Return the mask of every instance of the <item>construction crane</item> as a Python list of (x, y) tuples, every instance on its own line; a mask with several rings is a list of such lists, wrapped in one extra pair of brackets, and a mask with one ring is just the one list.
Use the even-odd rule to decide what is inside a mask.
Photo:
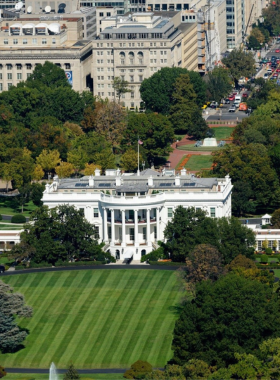
[(252, 14), (254, 7), (254, 3), (251, 8), (251, 9), (247, 25), (246, 24), (246, 28), (242, 35), (242, 45), (243, 47), (246, 37), (248, 28), (252, 15)]

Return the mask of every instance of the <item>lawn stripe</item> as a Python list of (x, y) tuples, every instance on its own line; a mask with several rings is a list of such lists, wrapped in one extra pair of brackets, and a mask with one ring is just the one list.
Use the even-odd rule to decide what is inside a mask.
[[(28, 353), (28, 359), (29, 357), (29, 353), (34, 345), (34, 340), (37, 335), (38, 329), (38, 325), (40, 321), (40, 318), (38, 318), (40, 307), (41, 309), (45, 307), (45, 305), (42, 301), (41, 297), (39, 298), (38, 299), (38, 306), (34, 305), (33, 302), (29, 302), (29, 304), (33, 309), (33, 315), (30, 319), (26, 320), (23, 321), (25, 321), (25, 325), (30, 331), (30, 335), (29, 335), (24, 343), (26, 348), (25, 349), (18, 352), (17, 355), (13, 356), (13, 359), (9, 364), (10, 367), (17, 366), (18, 360)], [(51, 276), (46, 276), (47, 281), (47, 285), (45, 286), (52, 285), (57, 281), (53, 281), (53, 272)], [(44, 288), (39, 287), (42, 291), (39, 295), (44, 295), (44, 291), (43, 293)], [(24, 365), (28, 365), (28, 363), (24, 361)], [(45, 302), (46, 298), (44, 297)], [(59, 279), (59, 277), (56, 278)]]
[[(113, 301), (116, 296), (115, 292), (116, 292), (119, 286), (124, 280), (119, 278), (119, 274), (111, 270), (111, 273), (107, 280), (106, 285), (107, 289), (105, 291), (104, 297), (103, 301), (101, 296), (100, 300), (96, 297), (93, 302), (88, 302), (86, 306), (87, 306), (87, 310), (83, 314), (83, 323), (77, 326), (78, 330), (79, 340), (78, 345), (75, 345), (75, 352), (78, 356), (77, 358), (82, 364), (88, 352), (84, 352), (83, 350), (86, 344), (89, 350), (91, 346), (95, 346), (99, 341), (98, 336), (103, 327), (105, 319), (103, 313), (106, 309), (106, 314), (109, 313), (110, 307), (113, 307)], [(90, 340), (89, 336), (92, 330), (96, 331), (95, 332), (96, 338), (96, 342)], [(85, 342), (90, 342), (88, 345)]]
[[(94, 276), (99, 276), (98, 280), (93, 288), (91, 286), (88, 290), (88, 294), (86, 298), (81, 297), (81, 305), (76, 311), (71, 323), (65, 333), (64, 339), (61, 341), (56, 353), (61, 353), (59, 361), (59, 366), (66, 366), (71, 358), (75, 358), (75, 355), (77, 355), (76, 346), (80, 339), (80, 329), (83, 328), (85, 315), (86, 311), (90, 305), (97, 305), (103, 300), (105, 296), (108, 291), (106, 284), (110, 281), (112, 274), (110, 270), (106, 271), (93, 271)], [(86, 347), (86, 344), (83, 345)]]
[(164, 271), (156, 272), (151, 278), (149, 289), (148, 287), (143, 297), (139, 300), (138, 307), (132, 312), (131, 316), (127, 322), (125, 331), (122, 339), (117, 350), (118, 356), (118, 360), (115, 360), (120, 364), (117, 366), (121, 367), (129, 362), (124, 360), (124, 354), (128, 348), (128, 350), (133, 349), (130, 347), (131, 337), (135, 335), (136, 339), (141, 335), (141, 331), (137, 331), (135, 327), (140, 322), (138, 321), (143, 319), (143, 315), (148, 312), (148, 310), (152, 308), (152, 303), (151, 301), (157, 291), (158, 286), (160, 286), (162, 280), (164, 275)]
[(71, 312), (75, 309), (77, 301), (82, 298), (80, 292), (76, 289), (79, 289), (81, 284), (82, 287), (86, 286), (90, 279), (90, 274), (86, 272), (80, 271), (75, 271), (75, 274), (70, 272), (66, 282), (63, 286), (64, 289), (66, 285), (66, 290), (62, 289), (63, 294), (59, 299), (57, 296), (57, 302), (56, 306), (52, 311), (50, 320), (48, 321), (47, 328), (45, 331), (45, 339), (42, 344), (45, 348), (45, 349), (38, 363), (38, 356), (37, 361), (39, 367), (45, 367), (45, 363), (49, 360), (56, 361), (56, 363), (60, 356), (55, 356), (54, 353), (61, 340), (64, 336), (65, 326), (67, 317), (72, 315)]
[[(120, 324), (125, 322), (122, 317), (122, 314), (126, 311), (124, 304), (128, 310), (133, 310), (132, 304), (134, 299), (138, 299), (136, 297), (137, 289), (135, 289), (134, 283), (138, 281), (140, 274), (131, 272), (131, 275), (127, 274), (127, 278), (125, 283), (120, 282), (120, 288), (124, 287), (120, 293), (118, 298), (116, 297), (113, 307), (110, 312), (108, 309), (107, 317), (103, 324), (104, 327), (100, 329), (98, 336), (96, 338), (96, 342), (98, 342), (98, 347), (96, 347), (95, 360), (99, 367), (103, 367), (103, 361), (106, 356), (106, 360), (110, 361), (110, 355), (112, 355), (112, 350), (111, 345), (114, 341)], [(95, 353), (93, 349), (89, 353), (87, 360)], [(135, 303), (134, 308), (137, 307), (137, 303)], [(142, 282), (143, 283), (145, 281), (146, 275)], [(118, 308), (116, 305), (119, 303)]]
[[(70, 272), (65, 272), (60, 277), (59, 275), (53, 276), (51, 286), (49, 289), (48, 284), (46, 289), (47, 293), (43, 294), (44, 300), (38, 307), (36, 314), (36, 318), (33, 319), (38, 321), (32, 329), (32, 333), (30, 337), (32, 340), (32, 345), (29, 350), (26, 360), (26, 366), (33, 368), (37, 367), (38, 363), (37, 359), (42, 353), (46, 349), (42, 345), (45, 335), (46, 329), (48, 328), (49, 316), (55, 304), (55, 300), (58, 296), (58, 294), (70, 275)], [(40, 350), (37, 349), (42, 346), (44, 348)]]
[[(138, 326), (135, 328), (142, 331), (140, 338), (133, 345), (133, 338), (131, 336), (133, 349), (130, 353), (131, 357), (136, 356), (136, 353), (140, 354), (140, 358), (143, 358), (143, 360), (147, 360), (147, 356), (149, 356), (155, 340), (160, 341), (165, 338), (159, 334), (160, 327), (163, 321), (166, 317), (164, 311), (168, 310), (168, 306), (172, 301), (170, 303), (170, 297), (172, 284), (173, 280), (170, 276), (168, 280), (164, 275), (164, 285), (156, 298), (156, 302), (154, 306), (149, 315), (150, 323), (147, 323), (143, 326), (140, 319)], [(160, 365), (157, 363), (155, 364), (151, 362), (152, 365)], [(164, 336), (167, 334), (165, 332)]]

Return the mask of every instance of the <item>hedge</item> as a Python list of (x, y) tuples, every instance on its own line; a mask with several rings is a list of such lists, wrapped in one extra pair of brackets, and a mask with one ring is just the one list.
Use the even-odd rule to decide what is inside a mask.
[(170, 262), (154, 261), (149, 261), (150, 266), (151, 265), (168, 266), (177, 266), (177, 267), (181, 266), (185, 266), (187, 264), (180, 262)]
[(276, 264), (270, 264), (266, 265), (256, 264), (258, 269), (280, 269), (280, 266)]
[(107, 263), (104, 261), (79, 261), (77, 262), (70, 262), (72, 263), (66, 262), (57, 262), (55, 265), (55, 267), (65, 267), (86, 266), (103, 265)]
[(0, 213), (0, 220), (2, 220), (2, 215)]
[(15, 214), (17, 215), (12, 216), (11, 221), (11, 223), (19, 223), (21, 224), (26, 223), (26, 219), (24, 215), (20, 214)]

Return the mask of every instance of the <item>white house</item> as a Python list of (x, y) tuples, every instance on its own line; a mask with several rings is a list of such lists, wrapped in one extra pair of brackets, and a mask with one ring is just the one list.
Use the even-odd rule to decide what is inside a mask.
[(141, 256), (150, 252), (157, 247), (157, 240), (164, 240), (164, 230), (168, 221), (172, 218), (174, 210), (177, 206), (200, 208), (207, 211), (209, 216), (216, 217), (231, 216), (231, 195), (233, 186), (228, 175), (224, 178), (198, 178), (191, 174), (187, 174), (184, 168), (180, 175), (176, 175), (174, 170), (165, 170), (161, 173), (148, 169), (137, 174), (129, 173), (121, 174), (119, 170), (107, 169), (105, 175), (101, 175), (99, 170), (95, 170), (95, 176), (86, 176), (79, 179), (62, 179), (54, 178), (52, 185), (47, 185), (42, 198), (43, 203), (50, 208), (63, 204), (73, 205), (77, 208), (83, 210), (86, 219), (95, 226), (101, 241), (106, 243), (105, 249), (110, 251), (113, 256), (121, 260), (133, 257), (134, 260), (140, 260)]

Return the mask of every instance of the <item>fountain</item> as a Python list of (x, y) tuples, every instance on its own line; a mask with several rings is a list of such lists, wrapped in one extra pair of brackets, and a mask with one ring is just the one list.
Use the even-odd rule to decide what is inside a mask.
[(52, 362), (50, 367), (49, 374), (49, 380), (59, 380), (58, 377), (58, 376), (55, 364)]

